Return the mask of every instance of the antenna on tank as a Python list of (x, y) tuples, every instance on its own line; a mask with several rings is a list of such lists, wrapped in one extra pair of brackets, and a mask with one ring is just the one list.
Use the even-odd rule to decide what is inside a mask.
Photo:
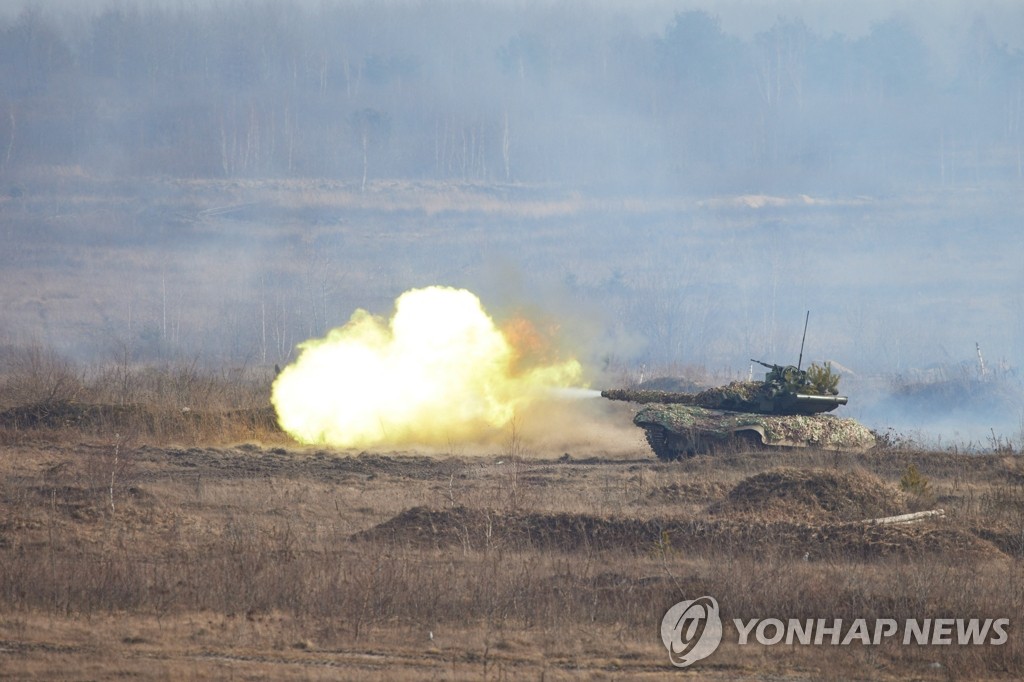
[(805, 317), (805, 323), (798, 362), (797, 369), (800, 370), (802, 366), (802, 358), (804, 350), (804, 346), (809, 318), (809, 310), (808, 310)]

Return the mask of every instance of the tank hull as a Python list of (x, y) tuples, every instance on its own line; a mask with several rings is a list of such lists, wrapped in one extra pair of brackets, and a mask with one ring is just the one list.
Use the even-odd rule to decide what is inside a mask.
[(753, 450), (765, 448), (777, 449), (811, 447), (829, 450), (860, 452), (871, 449), (876, 443), (871, 431), (854, 420), (826, 414), (780, 416), (712, 409), (692, 405), (674, 404), (648, 404), (637, 413), (633, 423), (644, 429), (648, 442), (659, 459), (669, 461), (701, 454), (711, 454), (724, 450)]

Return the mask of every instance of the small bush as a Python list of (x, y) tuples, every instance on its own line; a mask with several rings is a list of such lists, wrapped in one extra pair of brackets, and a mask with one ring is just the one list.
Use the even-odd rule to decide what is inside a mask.
[(840, 375), (832, 371), (830, 363), (826, 362), (823, 366), (813, 362), (807, 369), (807, 376), (815, 392), (819, 395), (834, 395), (838, 394), (838, 384), (840, 379)]
[(913, 496), (915, 503), (911, 505), (916, 509), (929, 507), (934, 504), (935, 498), (928, 478), (922, 474), (912, 462), (905, 469), (899, 481), (901, 489)]

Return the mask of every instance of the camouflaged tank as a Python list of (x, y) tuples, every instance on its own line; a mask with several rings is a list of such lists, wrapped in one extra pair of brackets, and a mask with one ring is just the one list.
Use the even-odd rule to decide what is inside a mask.
[(644, 429), (649, 444), (659, 459), (667, 461), (724, 450), (808, 447), (845, 451), (866, 451), (875, 445), (874, 435), (864, 426), (853, 420), (825, 414), (848, 402), (848, 398), (837, 394), (838, 375), (832, 373), (830, 367), (813, 365), (807, 370), (755, 361), (769, 369), (764, 381), (737, 382), (693, 394), (661, 391), (615, 389), (601, 392), (605, 398), (646, 404), (635, 416), (634, 423)]

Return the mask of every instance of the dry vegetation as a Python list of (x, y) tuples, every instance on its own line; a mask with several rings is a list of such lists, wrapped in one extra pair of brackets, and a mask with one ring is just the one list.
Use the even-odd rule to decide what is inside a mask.
[[(1024, 461), (1015, 455), (966, 455), (901, 447), (860, 455), (819, 452), (701, 457), (674, 464), (661, 464), (640, 447), (611, 456), (538, 449), (514, 433), (489, 455), (333, 452), (293, 445), (264, 418), (269, 377), (205, 372), (192, 367), (78, 369), (39, 349), (8, 354), (0, 413), (0, 672), (11, 677), (110, 679), (119, 677), (287, 679), (660, 678), (672, 670), (657, 634), (663, 612), (679, 599), (711, 594), (722, 604), (724, 618), (1011, 618), (1009, 642), (1001, 646), (741, 647), (727, 641), (699, 670), (707, 677), (951, 679), (1024, 676), (1020, 614), (1024, 612)], [(867, 526), (862, 519), (939, 506), (947, 517), (909, 526)]]

